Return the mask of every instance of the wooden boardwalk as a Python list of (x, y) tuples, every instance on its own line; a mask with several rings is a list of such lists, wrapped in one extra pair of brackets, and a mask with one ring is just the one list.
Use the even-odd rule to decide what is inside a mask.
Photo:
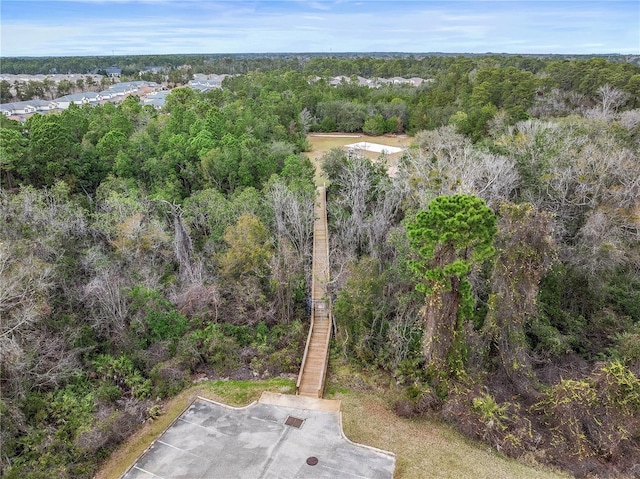
[(313, 245), (311, 309), (311, 323), (302, 363), (297, 383), (297, 395), (321, 399), (323, 392), (328, 361), (329, 343), (332, 326), (332, 317), (330, 300), (327, 293), (327, 285), (329, 281), (328, 234), (326, 204), (326, 187), (318, 187), (315, 208), (315, 215)]

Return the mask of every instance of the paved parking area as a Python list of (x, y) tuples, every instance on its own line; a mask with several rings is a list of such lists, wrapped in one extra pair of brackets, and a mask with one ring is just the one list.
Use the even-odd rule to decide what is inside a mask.
[(236, 478), (241, 479), (264, 478), (275, 479), (298, 478), (351, 478), (392, 479), (396, 455), (350, 442), (342, 432), (339, 402), (268, 393), (264, 393), (261, 400), (243, 408), (235, 408), (199, 398), (162, 434), (122, 477), (126, 479), (159, 479)]

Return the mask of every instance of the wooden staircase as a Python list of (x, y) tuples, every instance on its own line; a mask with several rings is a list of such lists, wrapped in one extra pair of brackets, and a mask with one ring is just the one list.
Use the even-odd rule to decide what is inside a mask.
[(315, 215), (313, 245), (311, 311), (311, 323), (302, 363), (297, 382), (297, 394), (305, 397), (321, 398), (323, 394), (328, 358), (329, 344), (332, 325), (331, 303), (327, 293), (327, 284), (329, 280), (328, 235), (326, 203), (326, 187), (318, 187), (314, 211)]

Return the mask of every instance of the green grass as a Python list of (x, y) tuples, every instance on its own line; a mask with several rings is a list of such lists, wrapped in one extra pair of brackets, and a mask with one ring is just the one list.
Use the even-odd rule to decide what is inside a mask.
[(271, 379), (260, 381), (253, 381), (221, 380), (210, 382), (209, 381), (202, 383), (202, 390), (204, 394), (211, 393), (210, 396), (204, 395), (204, 397), (235, 406), (244, 406), (258, 399), (263, 391), (267, 391), (276, 392), (284, 394), (295, 394), (295, 380), (280, 378), (271, 378)]
[(343, 427), (345, 435), (352, 441), (396, 453), (396, 468), (394, 479), (435, 479), (446, 478), (465, 479), (554, 479), (570, 477), (541, 466), (531, 458), (523, 458), (520, 462), (506, 457), (484, 444), (470, 439), (457, 432), (454, 428), (435, 417), (406, 419), (396, 415), (393, 409), (396, 400), (404, 395), (404, 391), (387, 375), (357, 369), (332, 356), (325, 392), (326, 399), (339, 399), (342, 403)]
[(434, 479), (438, 478), (507, 479), (555, 479), (569, 476), (559, 474), (537, 465), (525, 464), (506, 457), (486, 445), (465, 438), (450, 426), (436, 419), (423, 418), (411, 419), (400, 418), (392, 411), (390, 402), (383, 394), (365, 390), (359, 391), (351, 390), (347, 392), (336, 393), (333, 398), (342, 400), (343, 428), (346, 436), (353, 441), (396, 453), (396, 464), (395, 479)]

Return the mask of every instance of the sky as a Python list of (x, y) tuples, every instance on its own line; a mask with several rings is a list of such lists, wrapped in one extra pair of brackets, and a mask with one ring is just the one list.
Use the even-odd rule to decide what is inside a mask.
[(250, 0), (0, 0), (0, 56), (37, 56), (116, 55), (198, 53), (402, 52), (413, 53), (442, 52), (450, 53), (595, 54), (611, 53), (640, 54), (640, 0), (509, 0), (441, 0), (318, 0), (312, 1)]

